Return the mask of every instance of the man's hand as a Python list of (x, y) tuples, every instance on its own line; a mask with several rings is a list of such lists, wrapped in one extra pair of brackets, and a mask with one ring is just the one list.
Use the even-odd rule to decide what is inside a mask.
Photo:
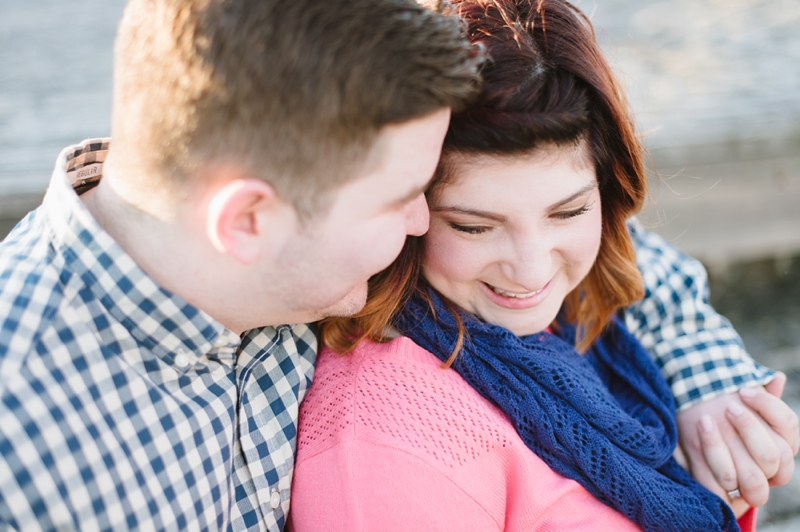
[[(775, 379), (765, 387), (749, 388), (699, 403), (677, 414), (679, 439), (689, 470), (699, 482), (731, 504), (737, 516), (751, 506), (761, 506), (767, 502), (770, 487), (784, 485), (791, 479), (794, 469), (794, 457), (800, 447), (800, 434), (797, 415), (780, 399), (786, 379), (784, 373), (778, 373)], [(738, 488), (742, 496), (732, 500), (727, 493)]]

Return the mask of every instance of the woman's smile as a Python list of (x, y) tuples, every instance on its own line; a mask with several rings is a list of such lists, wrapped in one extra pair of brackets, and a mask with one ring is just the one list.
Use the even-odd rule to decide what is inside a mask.
[(550, 292), (549, 288), (552, 284), (552, 279), (543, 287), (537, 290), (526, 292), (517, 292), (504, 290), (482, 281), (482, 286), (486, 288), (485, 292), (488, 299), (499, 306), (509, 309), (525, 309), (537, 306), (546, 299)]

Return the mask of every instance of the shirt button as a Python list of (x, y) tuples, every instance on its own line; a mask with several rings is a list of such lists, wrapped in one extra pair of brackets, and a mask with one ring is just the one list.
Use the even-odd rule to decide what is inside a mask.
[(270, 498), (270, 504), (273, 510), (278, 508), (280, 506), (281, 500), (281, 496), (279, 492), (277, 491), (273, 491)]
[(228, 340), (224, 334), (220, 334), (213, 342), (213, 346), (218, 348), (226, 346), (228, 344)]
[(181, 368), (185, 368), (189, 364), (189, 360), (187, 355), (182, 351), (178, 351), (174, 359), (175, 365)]

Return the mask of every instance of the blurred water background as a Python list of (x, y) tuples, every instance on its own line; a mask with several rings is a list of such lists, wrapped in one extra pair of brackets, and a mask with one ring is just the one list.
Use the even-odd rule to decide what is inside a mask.
[[(795, 0), (575, 0), (592, 19), (609, 58), (627, 88), (638, 125), (651, 155), (653, 172), (651, 202), (641, 218), (644, 223), (705, 263), (710, 272), (713, 304), (733, 321), (755, 359), (789, 374), (786, 399), (800, 413), (800, 119), (800, 2)], [(65, 145), (110, 133), (112, 47), (115, 30), (125, 4), (124, 0), (0, 0), (0, 239), (42, 199), (56, 156)], [(772, 490), (769, 504), (759, 514), (761, 532), (800, 531), (800, 473), (788, 486)]]

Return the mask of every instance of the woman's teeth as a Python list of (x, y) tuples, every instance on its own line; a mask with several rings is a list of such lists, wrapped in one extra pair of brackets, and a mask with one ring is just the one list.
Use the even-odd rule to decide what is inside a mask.
[(492, 290), (496, 293), (505, 297), (514, 298), (528, 298), (540, 293), (542, 289), (527, 293), (516, 293), (508, 292), (493, 286), (489, 285)]

